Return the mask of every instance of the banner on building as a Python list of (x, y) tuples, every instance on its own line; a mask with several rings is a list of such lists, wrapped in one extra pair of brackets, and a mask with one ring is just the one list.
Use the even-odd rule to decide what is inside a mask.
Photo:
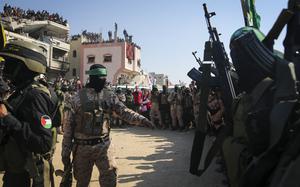
[(126, 43), (126, 56), (128, 60), (134, 60), (135, 56), (134, 50), (135, 48), (133, 44), (131, 43)]

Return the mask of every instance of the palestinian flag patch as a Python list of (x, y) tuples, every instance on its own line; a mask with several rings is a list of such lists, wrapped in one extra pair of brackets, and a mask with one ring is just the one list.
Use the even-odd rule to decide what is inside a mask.
[(52, 122), (51, 118), (47, 115), (43, 115), (41, 118), (41, 123), (44, 128), (49, 129), (52, 127)]

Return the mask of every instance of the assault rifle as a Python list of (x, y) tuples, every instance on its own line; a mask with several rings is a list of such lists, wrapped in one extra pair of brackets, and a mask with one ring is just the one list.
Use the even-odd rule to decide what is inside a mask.
[[(199, 65), (199, 69), (193, 68), (186, 74), (193, 80), (196, 81), (197, 85), (197, 86), (201, 87), (201, 85), (200, 85), (203, 80), (205, 76), (203, 75), (205, 70), (204, 65), (211, 62), (211, 59), (207, 59), (204, 57), (204, 61), (201, 61), (200, 57), (197, 57), (196, 55), (197, 51), (192, 52), (192, 54), (194, 57), (196, 61)], [(218, 77), (218, 72), (216, 68), (212, 66), (211, 65), (210, 72), (215, 76), (210, 76), (210, 78), (206, 80), (210, 83), (209, 84), (208, 86), (213, 87), (218, 84), (218, 81), (216, 77)], [(206, 52), (204, 52), (204, 56), (208, 56), (207, 55)]]
[[(220, 41), (219, 36), (220, 35), (215, 27), (212, 27), (211, 23), (210, 18), (216, 15), (215, 11), (209, 13), (207, 9), (206, 4), (203, 4), (203, 7), (208, 30), (210, 37), (209, 41), (205, 43), (207, 47), (211, 47), (212, 52), (211, 53), (211, 60), (214, 61), (217, 70), (221, 85), (223, 100), (224, 98), (224, 104), (227, 111), (227, 114), (230, 110), (231, 105), (233, 98), (237, 97), (235, 91), (230, 72), (231, 70), (231, 64), (230, 64), (228, 56), (224, 48), (224, 44)], [(227, 117), (229, 116), (224, 116)]]
[(200, 173), (199, 172), (196, 174), (201, 175), (209, 166), (216, 154), (221, 148), (223, 142), (227, 136), (231, 133), (232, 129), (232, 117), (230, 112), (231, 110), (231, 105), (233, 100), (236, 96), (234, 86), (232, 81), (231, 68), (231, 64), (227, 54), (222, 43), (219, 38), (219, 34), (216, 28), (211, 26), (210, 18), (217, 14), (214, 12), (209, 13), (207, 9), (206, 4), (203, 4), (203, 7), (208, 30), (210, 36), (208, 41), (205, 43), (204, 58), (205, 62), (210, 60), (214, 62), (218, 74), (217, 75), (222, 92), (222, 96), (225, 109), (224, 117), (226, 125), (222, 128), (219, 131), (213, 145), (210, 150), (209, 150), (205, 159), (204, 168)]

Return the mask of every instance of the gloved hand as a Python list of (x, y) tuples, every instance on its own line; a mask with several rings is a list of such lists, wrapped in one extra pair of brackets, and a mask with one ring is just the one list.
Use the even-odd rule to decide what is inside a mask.
[(155, 129), (155, 125), (149, 120), (146, 118), (142, 120), (142, 125), (148, 127), (152, 129)]

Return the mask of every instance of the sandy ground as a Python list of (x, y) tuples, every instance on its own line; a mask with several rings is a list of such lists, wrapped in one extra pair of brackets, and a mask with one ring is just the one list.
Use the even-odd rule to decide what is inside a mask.
[[(118, 168), (118, 186), (121, 187), (201, 187), (222, 187), (221, 182), (225, 177), (215, 172), (216, 165), (212, 164), (210, 168), (199, 178), (188, 173), (190, 154), (194, 133), (193, 131), (183, 132), (179, 132), (167, 130), (152, 130), (141, 127), (128, 127), (130, 128), (118, 129), (112, 129), (112, 142), (114, 146), (116, 159)], [(59, 142), (54, 159), (54, 165), (56, 169), (63, 169), (60, 156), (62, 136), (59, 136)], [(99, 173), (95, 167), (90, 185), (92, 187), (99, 187), (98, 178)], [(204, 153), (211, 144), (211, 139), (207, 139), (205, 145)], [(60, 177), (55, 177), (56, 186), (58, 186), (61, 179)], [(73, 185), (75, 187), (75, 181)]]

